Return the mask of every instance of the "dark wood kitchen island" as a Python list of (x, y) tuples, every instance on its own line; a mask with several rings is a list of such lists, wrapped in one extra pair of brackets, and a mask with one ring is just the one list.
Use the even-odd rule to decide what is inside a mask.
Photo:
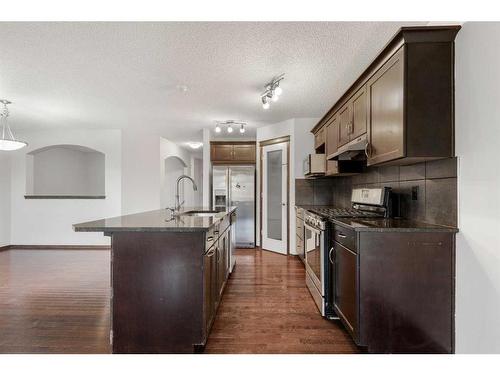
[(193, 353), (204, 348), (229, 273), (231, 262), (231, 233), (235, 220), (235, 208), (213, 214), (205, 209), (189, 208), (174, 217), (168, 210), (158, 210), (77, 224), (73, 226), (76, 232), (102, 232), (111, 238), (111, 329), (110, 336), (113, 353)]

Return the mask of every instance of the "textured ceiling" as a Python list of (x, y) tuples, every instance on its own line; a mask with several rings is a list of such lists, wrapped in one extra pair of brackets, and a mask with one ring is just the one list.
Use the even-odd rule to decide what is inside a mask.
[[(296, 117), (321, 117), (401, 26), (415, 23), (362, 22), (278, 23), (259, 22), (251, 23), (191, 23), (169, 22), (165, 23), (0, 23), (0, 97), (11, 100), (11, 122), (14, 128), (33, 128), (62, 127), (150, 129), (172, 140), (181, 142), (201, 140), (201, 129), (212, 125), (214, 120), (243, 120), (249, 123), (245, 137), (254, 135), (256, 127)], [(279, 73), (286, 73), (281, 99), (266, 111), (262, 109), (259, 97), (265, 83)], [(188, 85), (186, 93), (179, 90), (177, 85)]]

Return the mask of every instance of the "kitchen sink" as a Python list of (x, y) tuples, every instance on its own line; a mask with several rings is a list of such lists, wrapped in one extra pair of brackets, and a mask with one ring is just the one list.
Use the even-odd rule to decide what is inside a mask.
[(180, 216), (192, 216), (205, 217), (209, 217), (217, 215), (220, 212), (214, 211), (187, 211), (182, 213), (181, 212)]

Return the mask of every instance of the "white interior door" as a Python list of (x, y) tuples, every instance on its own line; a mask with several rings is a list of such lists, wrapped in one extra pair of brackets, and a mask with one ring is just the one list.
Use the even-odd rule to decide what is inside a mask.
[(287, 254), (287, 240), (288, 184), (288, 167), (287, 142), (265, 146), (263, 147), (262, 164), (262, 248), (284, 254)]

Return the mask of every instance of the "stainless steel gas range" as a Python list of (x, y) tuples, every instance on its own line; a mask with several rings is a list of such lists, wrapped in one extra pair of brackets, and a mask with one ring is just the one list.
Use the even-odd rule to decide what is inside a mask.
[(331, 219), (342, 218), (381, 218), (389, 216), (389, 204), (390, 188), (358, 189), (353, 189), (351, 197), (351, 208), (319, 207), (309, 207), (304, 210), (304, 244), (306, 275), (306, 284), (322, 316), (334, 319), (336, 315), (333, 309), (333, 283), (331, 283), (335, 267), (332, 257), (332, 246)]

